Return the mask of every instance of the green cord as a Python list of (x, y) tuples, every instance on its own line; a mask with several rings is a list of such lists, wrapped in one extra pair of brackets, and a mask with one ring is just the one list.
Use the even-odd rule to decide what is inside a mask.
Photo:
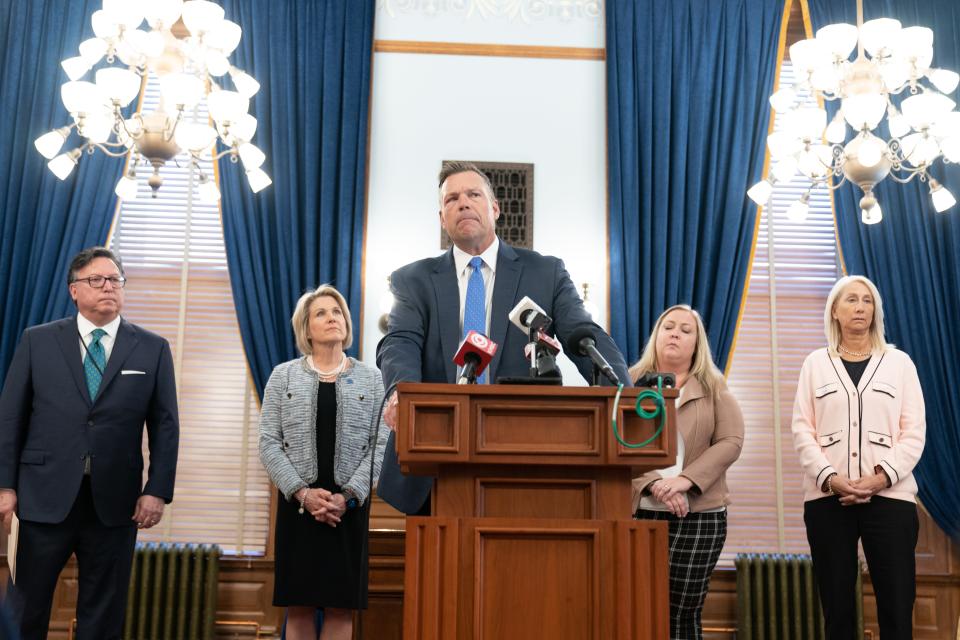
[[(645, 447), (659, 437), (663, 430), (665, 422), (665, 405), (662, 393), (662, 377), (658, 377), (658, 390), (645, 389), (638, 394), (635, 406), (636, 413), (643, 419), (653, 419), (660, 416), (659, 424), (654, 434), (645, 441), (638, 443), (630, 443), (624, 440), (618, 428), (616, 419), (620, 397), (623, 387), (621, 383), (618, 388), (615, 398), (612, 425), (614, 434), (618, 442), (623, 446), (634, 449)], [(644, 399), (653, 399), (655, 405), (653, 411), (648, 411), (641, 406)]]

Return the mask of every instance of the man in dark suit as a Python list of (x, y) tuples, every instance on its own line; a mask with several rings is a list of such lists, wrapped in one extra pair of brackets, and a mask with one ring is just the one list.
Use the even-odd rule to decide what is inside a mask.
[[(68, 271), (68, 289), (78, 311), (76, 316), (26, 329), (13, 358), (0, 399), (0, 512), (7, 527), (15, 511), (21, 520), (14, 591), (22, 607), (20, 623), (23, 640), (43, 639), (47, 635), (52, 597), (59, 573), (73, 552), (78, 558), (77, 640), (120, 639), (137, 529), (155, 527), (173, 496), (179, 429), (173, 362), (167, 340), (121, 319), (125, 281), (121, 261), (109, 250), (98, 246), (78, 253)], [(144, 487), (142, 445), (144, 424), (148, 433), (150, 458), (148, 479)]]
[[(455, 383), (457, 373), (453, 358), (473, 316), (478, 315), (478, 329), (500, 346), (489, 365), (487, 380), (494, 383), (499, 376), (527, 376), (530, 364), (523, 351), (529, 337), (509, 322), (508, 314), (525, 295), (531, 298), (554, 320), (551, 330), (563, 342), (577, 327), (590, 326), (598, 348), (624, 383), (630, 385), (625, 360), (610, 337), (588, 315), (561, 259), (505, 245), (496, 237), (495, 226), (500, 210), (487, 177), (470, 163), (447, 163), (440, 174), (440, 221), (455, 245), (442, 256), (418, 261), (396, 270), (390, 278), (395, 300), (389, 319), (389, 330), (377, 348), (377, 362), (387, 387), (397, 381)], [(387, 502), (406, 514), (428, 514), (433, 478), (402, 475), (397, 462), (395, 433), (391, 433), (386, 449), (377, 492)], [(592, 364), (588, 358), (568, 354), (586, 379), (592, 378)], [(386, 424), (396, 428), (396, 393), (392, 395), (385, 412)], [(470, 288), (475, 285), (483, 305), (470, 304)]]

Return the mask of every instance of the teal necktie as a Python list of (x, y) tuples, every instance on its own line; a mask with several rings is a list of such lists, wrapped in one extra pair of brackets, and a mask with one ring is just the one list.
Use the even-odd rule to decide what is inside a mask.
[(86, 356), (84, 360), (84, 368), (89, 394), (92, 402), (96, 397), (102, 380), (102, 374), (106, 366), (106, 356), (104, 348), (101, 342), (102, 337), (107, 334), (105, 330), (98, 328), (92, 332), (92, 338), (86, 350)]

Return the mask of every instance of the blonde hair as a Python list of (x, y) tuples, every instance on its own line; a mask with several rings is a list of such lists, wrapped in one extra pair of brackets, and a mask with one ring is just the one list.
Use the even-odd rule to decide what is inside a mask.
[(893, 344), (887, 343), (884, 336), (884, 319), (882, 299), (877, 288), (873, 282), (864, 276), (860, 275), (849, 275), (841, 278), (835, 283), (827, 298), (824, 313), (824, 329), (830, 355), (839, 357), (838, 348), (842, 339), (842, 332), (838, 321), (832, 317), (837, 300), (845, 288), (852, 283), (861, 283), (867, 287), (874, 301), (874, 312), (869, 331), (871, 347), (871, 352), (882, 352), (888, 349), (895, 348)]
[(312, 341), (309, 333), (310, 307), (316, 299), (322, 296), (328, 296), (334, 298), (339, 306), (345, 320), (346, 334), (342, 344), (342, 349), (348, 349), (352, 344), (353, 336), (351, 315), (345, 298), (337, 289), (328, 284), (323, 284), (316, 289), (305, 293), (299, 298), (293, 314), (291, 320), (297, 346), (302, 355), (312, 355)]
[(656, 345), (657, 336), (666, 316), (674, 310), (683, 310), (688, 312), (694, 317), (696, 328), (696, 342), (689, 372), (690, 377), (695, 377), (709, 395), (716, 396), (722, 386), (723, 376), (714, 363), (703, 321), (699, 313), (687, 304), (677, 304), (666, 309), (658, 318), (650, 335), (640, 358), (629, 370), (631, 378), (635, 383), (642, 375), (662, 370), (657, 360)]

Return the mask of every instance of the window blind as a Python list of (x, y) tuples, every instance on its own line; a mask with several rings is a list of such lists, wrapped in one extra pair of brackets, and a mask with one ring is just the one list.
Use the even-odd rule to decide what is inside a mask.
[[(728, 473), (731, 500), (728, 539), (720, 562), (729, 565), (737, 552), (808, 552), (802, 513), (801, 469), (792, 442), (791, 423), (794, 398), (802, 362), (810, 352), (825, 345), (823, 326), (823, 310), (827, 294), (840, 273), (834, 229), (832, 201), (828, 191), (822, 187), (811, 192), (809, 217), (801, 223), (787, 220), (786, 209), (804, 193), (811, 183), (797, 175), (791, 182), (775, 184), (770, 206), (763, 208), (742, 319), (728, 377), (728, 385), (743, 409), (746, 426), (742, 455)], [(786, 59), (780, 69), (780, 86), (793, 84), (793, 68)], [(807, 106), (817, 106), (812, 96), (800, 94)], [(780, 129), (780, 118), (775, 116), (774, 129)]]
[[(216, 543), (228, 554), (264, 555), (269, 531), (271, 486), (258, 457), (258, 404), (248, 371), (232, 297), (218, 205), (204, 204), (197, 196), (198, 175), (185, 152), (159, 169), (164, 181), (157, 198), (152, 198), (144, 179), (152, 169), (141, 164), (137, 169), (141, 184), (138, 199), (121, 203), (110, 246), (121, 255), (128, 279), (123, 317), (169, 339), (173, 353), (177, 379), (181, 429), (179, 459), (174, 502), (167, 506), (160, 526), (139, 532), (140, 541)], [(152, 75), (143, 94), (144, 112), (153, 111), (159, 104), (159, 84)], [(207, 113), (198, 108), (188, 118), (207, 123)], [(208, 153), (200, 167), (212, 179), (212, 164)]]

